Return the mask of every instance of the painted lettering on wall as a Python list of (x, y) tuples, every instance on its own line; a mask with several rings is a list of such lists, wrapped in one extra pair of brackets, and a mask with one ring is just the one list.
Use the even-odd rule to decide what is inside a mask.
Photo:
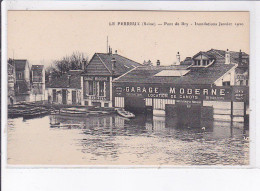
[(97, 76), (99, 77), (95, 76), (97, 77), (89, 76), (85, 76), (84, 79), (84, 81), (108, 81), (108, 78), (106, 77), (101, 77)]
[(149, 98), (162, 98), (166, 99), (185, 100), (191, 100), (200, 101), (204, 100), (225, 101), (230, 101), (232, 98), (232, 87), (228, 86), (220, 86), (222, 87), (215, 86), (209, 87), (211, 86), (195, 85), (172, 86), (166, 85), (157, 85), (153, 84), (155, 85), (146, 85), (140, 86), (142, 85), (115, 86), (113, 89), (115, 96), (130, 96), (134, 97), (138, 95), (138, 97)]

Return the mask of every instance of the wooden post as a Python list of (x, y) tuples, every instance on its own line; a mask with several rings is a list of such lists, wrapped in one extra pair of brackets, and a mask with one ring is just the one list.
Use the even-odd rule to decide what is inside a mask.
[(244, 100), (244, 109), (243, 107), (244, 111), (244, 124), (246, 121), (246, 102)]
[(233, 101), (231, 101), (231, 122), (233, 122)]

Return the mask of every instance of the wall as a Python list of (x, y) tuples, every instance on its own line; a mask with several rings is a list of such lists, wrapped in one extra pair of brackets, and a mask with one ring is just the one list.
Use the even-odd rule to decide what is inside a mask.
[(234, 67), (226, 73), (220, 78), (217, 80), (216, 80), (214, 84), (217, 86), (222, 86), (222, 82), (225, 81), (223, 82), (228, 81), (230, 81), (230, 85), (233, 86), (235, 85), (235, 67)]
[[(230, 121), (232, 120), (236, 122), (243, 122), (244, 120), (244, 102), (233, 102), (233, 119), (231, 119), (231, 102), (211, 101), (203, 101), (201, 106), (208, 107), (212, 107), (213, 109), (213, 117), (215, 120), (226, 121)], [(146, 98), (145, 101), (145, 105), (146, 107), (151, 106), (153, 107), (153, 115), (161, 117), (166, 115), (165, 110), (165, 108), (166, 104), (175, 105), (177, 100), (169, 99)], [(120, 108), (124, 108), (125, 106), (125, 98), (123, 97), (115, 97), (114, 102), (114, 106)]]
[[(46, 92), (45, 85), (45, 69), (43, 68), (41, 75), (41, 81), (37, 81), (37, 82), (32, 81), (32, 85), (31, 89), (32, 88), (30, 96), (30, 101), (32, 102), (36, 101), (40, 101), (47, 100), (48, 98), (48, 96)], [(33, 81), (33, 76), (35, 75), (33, 70), (32, 73), (32, 79)], [(35, 86), (37, 87), (34, 87)]]
[[(203, 106), (209, 106), (213, 107), (213, 118), (217, 120), (226, 121), (231, 121), (231, 102), (227, 102), (211, 101), (203, 101)], [(242, 122), (244, 121), (244, 102), (233, 102), (233, 121)]]
[[(49, 96), (51, 97), (51, 103), (58, 104), (63, 104), (62, 101), (62, 90), (66, 88), (64, 88), (47, 88), (47, 101)], [(67, 92), (67, 96), (66, 94), (67, 101), (67, 105), (72, 105), (72, 91), (76, 91), (76, 105), (81, 105), (81, 102), (82, 90), (78, 89), (67, 88), (66, 87)], [(52, 93), (53, 89), (56, 89), (57, 95), (57, 102), (53, 102), (53, 95)], [(58, 93), (59, 92), (61, 93)]]
[(24, 79), (28, 82), (30, 82), (30, 71), (29, 64), (30, 63), (26, 62), (24, 74)]
[[(93, 105), (93, 102), (97, 102), (101, 104), (101, 107), (105, 107), (105, 103), (107, 106), (107, 103), (109, 107), (112, 107), (112, 77), (104, 76), (98, 76), (100, 77), (104, 77), (108, 79), (109, 80), (105, 81), (105, 96), (90, 96), (86, 95), (86, 84), (88, 81), (89, 80), (84, 80), (84, 77), (89, 78), (87, 77), (95, 79), (96, 76), (82, 76), (81, 78), (81, 82), (83, 85), (83, 91), (81, 96), (82, 100), (82, 105), (86, 105), (91, 106)], [(94, 79), (93, 81), (95, 81)]]

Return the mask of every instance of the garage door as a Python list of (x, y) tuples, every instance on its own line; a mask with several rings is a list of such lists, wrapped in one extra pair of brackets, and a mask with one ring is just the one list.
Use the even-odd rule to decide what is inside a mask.
[(125, 100), (125, 108), (128, 112), (129, 111), (136, 113), (144, 113), (145, 109), (145, 99), (142, 97), (126, 97)]

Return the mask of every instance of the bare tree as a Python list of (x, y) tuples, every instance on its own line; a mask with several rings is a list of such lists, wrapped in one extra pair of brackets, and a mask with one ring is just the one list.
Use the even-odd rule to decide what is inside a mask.
[(70, 56), (64, 56), (62, 59), (53, 61), (52, 66), (47, 68), (46, 69), (46, 81), (49, 81), (49, 78), (58, 78), (69, 71), (70, 70), (76, 70), (83, 69), (84, 64), (83, 62), (84, 60), (85, 64), (88, 64), (88, 56), (87, 56), (83, 53), (78, 51), (74, 51)]

